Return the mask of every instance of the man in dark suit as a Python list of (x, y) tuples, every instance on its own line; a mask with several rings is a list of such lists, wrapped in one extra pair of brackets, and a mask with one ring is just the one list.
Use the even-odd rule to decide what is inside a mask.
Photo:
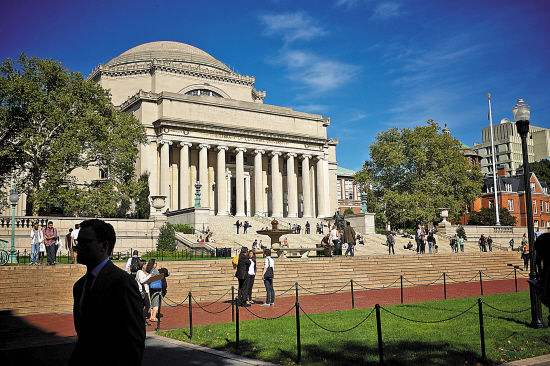
[(238, 280), (238, 306), (247, 306), (246, 301), (246, 294), (247, 296), (246, 287), (246, 279), (248, 274), (248, 270), (250, 265), (250, 260), (248, 256), (248, 247), (243, 246), (240, 253), (239, 257), (236, 271), (235, 276)]
[(117, 239), (112, 225), (97, 219), (92, 219), (81, 222), (77, 247), (77, 262), (86, 265), (87, 273), (75, 283), (73, 290), (74, 303), (73, 312), (74, 322), (77, 335), (77, 342), (68, 364), (72, 365), (141, 365), (144, 348), (145, 336), (145, 324), (142, 311), (143, 303), (135, 279), (112, 263), (109, 259)]

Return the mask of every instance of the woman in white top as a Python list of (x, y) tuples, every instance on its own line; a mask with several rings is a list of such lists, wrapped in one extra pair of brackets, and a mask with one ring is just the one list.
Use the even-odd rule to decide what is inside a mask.
[(261, 306), (274, 306), (275, 292), (273, 288), (274, 268), (274, 261), (271, 257), (271, 249), (264, 249), (264, 264), (263, 277), (264, 283), (266, 290), (267, 295), (266, 298), (266, 302)]
[(149, 316), (150, 305), (149, 286), (148, 282), (151, 277), (151, 274), (146, 272), (146, 268), (147, 264), (145, 261), (140, 261), (141, 268), (136, 274), (136, 281), (138, 285), (138, 288), (142, 296), (144, 302), (143, 315), (146, 320)]
[(248, 271), (247, 280), (246, 278), (247, 294), (246, 299), (247, 304), (253, 304), (252, 297), (252, 291), (255, 279), (256, 269), (256, 256), (254, 250), (249, 250), (248, 254), (250, 261), (250, 265)]
[(35, 223), (32, 228), (30, 233), (31, 243), (31, 265), (35, 265), (38, 264), (39, 253), (40, 251), (40, 246), (43, 242), (43, 234), (39, 227), (37, 223)]

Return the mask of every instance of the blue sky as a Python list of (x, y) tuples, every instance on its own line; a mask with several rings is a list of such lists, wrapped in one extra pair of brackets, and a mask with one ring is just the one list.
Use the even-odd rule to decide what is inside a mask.
[(87, 75), (93, 67), (138, 44), (158, 40), (173, 40), (191, 44), (205, 50), (240, 73), (256, 76), (256, 88), (267, 91), (267, 103), (323, 114), (331, 118), (330, 137), (339, 138), (338, 161), (343, 166), (357, 170), (368, 157), (368, 147), (378, 132), (393, 127), (412, 127), (431, 118), (448, 125), (454, 135), (468, 145), (480, 141), (481, 128), (487, 124), (487, 91), (492, 92), (494, 121), (511, 116), (511, 109), (519, 97), (525, 98), (532, 108), (532, 124), (550, 128), (550, 1), (458, 1), (430, 0), (222, 1), (199, 2), (185, 1), (34, 1), (4, 1), (0, 24), (0, 58), (16, 57), (21, 53), (60, 60), (67, 68)]

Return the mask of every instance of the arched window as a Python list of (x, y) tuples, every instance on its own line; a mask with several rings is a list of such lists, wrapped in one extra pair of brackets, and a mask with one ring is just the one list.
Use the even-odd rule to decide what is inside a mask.
[(205, 96), (222, 97), (221, 95), (213, 91), (206, 89), (194, 89), (185, 93), (186, 95), (199, 96)]

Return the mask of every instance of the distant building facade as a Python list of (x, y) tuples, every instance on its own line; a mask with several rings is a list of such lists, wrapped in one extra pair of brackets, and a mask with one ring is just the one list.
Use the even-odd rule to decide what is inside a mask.
[(349, 208), (356, 214), (361, 214), (361, 201), (360, 188), (354, 179), (355, 171), (338, 166), (337, 171), (337, 178), (336, 191), (338, 199), (338, 208), (341, 213), (345, 212)]
[[(504, 117), (500, 123), (493, 126), (496, 159), (495, 163), (497, 167), (503, 168), (508, 176), (515, 175), (517, 170), (523, 163), (521, 139), (517, 132), (515, 124)], [(535, 126), (531, 125), (529, 135), (527, 140), (528, 148), (528, 156), (529, 162), (539, 161), (550, 156), (550, 129)], [(483, 174), (492, 174), (493, 170), (492, 163), (492, 157), (490, 127), (485, 127), (482, 131), (482, 143), (474, 145), (472, 149), (481, 157), (481, 169)]]

